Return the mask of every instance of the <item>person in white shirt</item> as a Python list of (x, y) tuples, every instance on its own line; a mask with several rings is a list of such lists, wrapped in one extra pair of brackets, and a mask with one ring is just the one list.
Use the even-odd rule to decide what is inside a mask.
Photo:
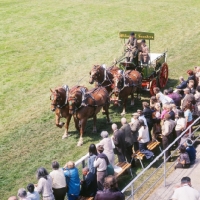
[(141, 153), (145, 154), (146, 158), (149, 159), (153, 159), (154, 157), (153, 151), (152, 153), (149, 149), (148, 151), (147, 145), (149, 141), (149, 135), (147, 126), (145, 125), (143, 120), (139, 119), (141, 120), (139, 120), (140, 126), (138, 133), (139, 133), (138, 135), (139, 149)]
[(103, 153), (104, 149), (102, 145), (99, 145), (97, 148), (98, 153), (99, 153), (94, 162), (94, 167), (98, 168), (97, 169), (97, 173), (96, 171), (97, 177), (97, 182), (98, 190), (103, 190), (103, 187), (104, 179), (107, 175), (107, 167), (109, 164), (109, 162), (107, 156)]
[[(187, 122), (186, 124), (186, 120), (184, 116), (184, 112), (180, 110), (178, 113), (178, 120), (177, 118), (175, 129), (176, 133), (176, 137), (180, 137), (178, 136), (185, 130)], [(181, 141), (181, 138), (177, 141), (178, 145), (179, 145)]]
[(179, 186), (179, 187), (175, 189), (173, 196), (170, 198), (173, 200), (198, 200), (200, 199), (200, 195), (198, 191), (196, 189), (192, 188), (191, 181), (192, 180), (188, 177), (183, 177), (181, 180), (181, 186)]
[(59, 163), (57, 161), (53, 161), (52, 163), (52, 167), (53, 171), (48, 174), (51, 176), (52, 180), (52, 186), (53, 192), (55, 199), (56, 200), (63, 200), (65, 199), (66, 191), (67, 193), (66, 186), (66, 181), (63, 169), (61, 168), (59, 168)]

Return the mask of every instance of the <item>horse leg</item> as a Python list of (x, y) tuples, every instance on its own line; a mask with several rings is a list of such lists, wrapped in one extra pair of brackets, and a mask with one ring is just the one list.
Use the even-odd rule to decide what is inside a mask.
[(131, 105), (134, 105), (134, 93), (131, 93)]
[(64, 139), (68, 137), (69, 136), (71, 135), (68, 135), (69, 124), (72, 116), (70, 113), (67, 117), (67, 120), (65, 124), (65, 131), (62, 137), (62, 139)]
[(80, 131), (79, 119), (78, 121), (78, 119), (74, 117), (74, 121), (76, 130), (79, 131)]
[(125, 110), (126, 108), (127, 98), (129, 97), (125, 97), (123, 103), (123, 110), (121, 114), (122, 116), (126, 114)]
[(107, 123), (110, 123), (111, 121), (109, 115), (109, 103), (107, 104), (102, 108), (104, 109), (107, 120)]
[(93, 131), (91, 132), (96, 133), (97, 133), (96, 122), (96, 118), (97, 120), (96, 113), (93, 118)]
[(77, 146), (81, 146), (83, 143), (83, 137), (82, 137), (84, 132), (87, 121), (87, 118), (83, 118), (85, 119), (80, 120), (81, 124), (80, 131), (80, 136), (79, 140), (77, 144)]
[(61, 128), (65, 125), (64, 124), (63, 122), (60, 122), (60, 113), (56, 113), (55, 118), (56, 116), (56, 126), (60, 128)]

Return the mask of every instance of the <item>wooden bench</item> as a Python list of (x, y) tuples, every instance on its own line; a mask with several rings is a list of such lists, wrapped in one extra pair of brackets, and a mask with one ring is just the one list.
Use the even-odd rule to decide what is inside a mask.
[[(136, 159), (139, 160), (142, 167), (143, 169), (144, 167), (144, 166), (142, 162), (143, 158), (144, 158), (145, 154), (141, 153), (139, 150), (137, 151), (132, 155), (132, 159)], [(154, 141), (152, 141), (148, 143), (147, 147), (150, 151), (154, 150), (158, 145), (160, 150), (162, 153), (162, 150), (160, 146), (160, 142), (156, 140)]]
[(122, 170), (118, 173), (114, 172), (116, 173), (114, 174), (117, 179), (120, 175), (121, 175), (127, 170), (129, 170), (130, 173), (133, 178), (133, 175), (131, 169), (131, 164), (127, 162), (120, 162), (115, 165), (122, 168)]

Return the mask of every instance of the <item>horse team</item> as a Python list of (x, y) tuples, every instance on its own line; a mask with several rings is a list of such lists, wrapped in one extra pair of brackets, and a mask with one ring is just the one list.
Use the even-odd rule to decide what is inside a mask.
[[(134, 105), (134, 93), (137, 92), (137, 97), (141, 90), (142, 78), (141, 74), (135, 70), (129, 70), (125, 72), (114, 66), (106, 69), (105, 66), (98, 65), (94, 65), (90, 73), (89, 84), (97, 83), (95, 85), (96, 87), (90, 90), (83, 86), (76, 85), (70, 89), (67, 85), (51, 90), (51, 94), (50, 98), (51, 102), (51, 110), (55, 111), (56, 121), (56, 126), (60, 128), (65, 127), (65, 131), (62, 137), (63, 139), (68, 137), (68, 131), (70, 120), (73, 115), (76, 129), (80, 132), (80, 137), (77, 145), (80, 146), (83, 144), (83, 135), (88, 118), (93, 118), (93, 132), (96, 132), (96, 123), (97, 115), (100, 111), (102, 109), (103, 114), (105, 114), (107, 118), (107, 122), (110, 123), (109, 110), (110, 101), (111, 102), (118, 106), (121, 98), (123, 101), (123, 110), (121, 114), (124, 115), (126, 107), (128, 96), (131, 96), (131, 105)], [(60, 122), (60, 118), (66, 118), (66, 123)]]

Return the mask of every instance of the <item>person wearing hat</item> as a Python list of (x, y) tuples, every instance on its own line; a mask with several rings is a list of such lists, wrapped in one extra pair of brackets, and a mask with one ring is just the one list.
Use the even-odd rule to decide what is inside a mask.
[(25, 189), (24, 188), (20, 188), (18, 191), (18, 195), (17, 195), (20, 199), (21, 200), (31, 200), (31, 199), (27, 197), (27, 193)]
[(185, 143), (184, 144), (186, 148), (186, 152), (188, 153), (190, 159), (190, 163), (191, 165), (195, 163), (196, 157), (196, 150), (193, 145), (193, 143), (191, 139), (187, 139)]
[(139, 55), (138, 60), (144, 64), (148, 64), (149, 58), (150, 58), (148, 52), (149, 54), (149, 49), (146, 44), (146, 42), (143, 38), (142, 40), (141, 43), (141, 52), (139, 52)]
[(131, 122), (129, 123), (131, 128), (133, 140), (133, 145), (135, 153), (137, 150), (139, 150), (138, 135), (138, 131), (140, 127), (139, 119), (137, 118), (139, 118), (139, 114), (137, 113), (133, 113), (132, 115)]
[(136, 55), (134, 55), (137, 49), (137, 39), (135, 38), (135, 34), (133, 31), (130, 35), (130, 36), (126, 44), (124, 45), (127, 46), (126, 54), (125, 56), (128, 62), (129, 60), (130, 57), (130, 62), (132, 62), (132, 61), (135, 56)]
[(125, 140), (125, 136), (121, 130), (119, 130), (116, 124), (112, 124), (113, 136), (112, 138), (115, 146), (115, 151), (113, 152), (117, 155), (118, 159), (118, 162), (125, 162), (125, 146), (126, 148)]
[(110, 137), (108, 137), (109, 135), (107, 131), (102, 131), (101, 133), (101, 137), (103, 138), (97, 146), (100, 145), (102, 145), (104, 149), (103, 153), (104, 151), (104, 153), (108, 158), (110, 164), (114, 167), (114, 155), (112, 141)]
[(103, 153), (104, 149), (102, 145), (99, 145), (97, 148), (98, 153), (99, 153), (96, 158), (94, 162), (94, 167), (96, 167), (97, 171), (96, 173), (97, 177), (97, 184), (98, 190), (103, 190), (103, 187), (104, 179), (107, 175), (107, 167), (109, 164), (109, 162), (107, 156)]
[(66, 183), (68, 187), (68, 191), (67, 194), (68, 200), (77, 200), (79, 196), (80, 190), (80, 182), (78, 169), (75, 167), (75, 163), (72, 161), (70, 161), (66, 163), (63, 169), (64, 170), (64, 174), (66, 179)]

